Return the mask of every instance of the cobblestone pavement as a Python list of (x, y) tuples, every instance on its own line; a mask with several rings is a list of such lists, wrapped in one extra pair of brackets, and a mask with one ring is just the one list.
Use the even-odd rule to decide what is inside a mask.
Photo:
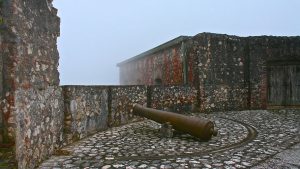
[(275, 168), (286, 169), (284, 168), (299, 169), (300, 167), (300, 143), (296, 144), (298, 145), (292, 146), (292, 147), (277, 154), (272, 158), (261, 164), (255, 167), (255, 169)]
[(229, 112), (223, 112), (208, 114), (199, 114), (198, 116), (206, 117), (215, 121), (217, 127), (219, 131), (219, 135), (208, 142), (202, 142), (188, 135), (181, 134), (177, 133), (173, 138), (163, 138), (159, 137), (158, 129), (160, 125), (150, 120), (145, 121), (114, 128), (107, 131), (101, 132), (64, 148), (65, 151), (69, 151), (72, 154), (68, 156), (53, 156), (39, 166), (43, 169), (54, 168), (101, 168), (105, 169), (112, 168), (147, 168), (151, 169), (160, 168), (164, 169), (175, 168), (247, 168), (251, 167), (258, 168), (263, 168), (263, 164), (269, 161), (278, 154), (295, 145), (300, 143), (300, 112), (293, 110), (288, 111), (284, 110), (277, 112), (270, 112), (261, 110), (253, 111)]

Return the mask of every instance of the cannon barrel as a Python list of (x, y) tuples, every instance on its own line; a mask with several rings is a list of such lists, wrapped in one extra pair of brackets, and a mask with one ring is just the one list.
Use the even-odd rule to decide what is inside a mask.
[(173, 129), (190, 134), (190, 135), (194, 136), (203, 140), (210, 140), (212, 136), (217, 134), (217, 132), (214, 127), (214, 123), (211, 121), (205, 118), (201, 118), (189, 116), (187, 116), (180, 114), (164, 111), (148, 108), (142, 106), (138, 104), (135, 104), (133, 110), (133, 114), (147, 118), (162, 124), (169, 122), (172, 125)]

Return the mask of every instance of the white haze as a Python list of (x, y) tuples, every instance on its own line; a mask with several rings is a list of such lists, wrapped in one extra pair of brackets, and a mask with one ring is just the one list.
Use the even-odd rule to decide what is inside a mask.
[(300, 0), (204, 0), (121, 0), (55, 0), (54, 5), (59, 11), (58, 15), (61, 17), (61, 33), (58, 43), (58, 47), (60, 54), (60, 64), (59, 68), (61, 83), (63, 85), (71, 84), (98, 85), (119, 84), (119, 73), (116, 64), (174, 38), (181, 35), (187, 35), (192, 36), (198, 33), (206, 32), (220, 33), (243, 36), (266, 35), (291, 36), (300, 35)]

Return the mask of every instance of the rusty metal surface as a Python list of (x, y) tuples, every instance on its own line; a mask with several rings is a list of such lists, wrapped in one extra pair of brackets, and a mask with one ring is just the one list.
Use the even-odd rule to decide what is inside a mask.
[(202, 140), (210, 140), (213, 135), (216, 135), (217, 132), (214, 127), (214, 123), (208, 119), (195, 117), (187, 116), (170, 112), (163, 111), (144, 107), (138, 104), (136, 104), (133, 109), (133, 113), (136, 115), (148, 118), (162, 124), (169, 122), (173, 127), (176, 130), (184, 132), (189, 134)]

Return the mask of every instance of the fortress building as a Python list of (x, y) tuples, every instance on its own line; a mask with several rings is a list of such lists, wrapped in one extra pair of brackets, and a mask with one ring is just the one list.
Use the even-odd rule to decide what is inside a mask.
[[(199, 117), (202, 112), (213, 112), (220, 121), (216, 124), (221, 125), (223, 136), (218, 137), (220, 143), (198, 149), (199, 159), (203, 153), (202, 148), (214, 150), (217, 146), (219, 152), (225, 152), (220, 159), (227, 165), (223, 156), (228, 157), (227, 162), (233, 158), (226, 152), (238, 152), (227, 149), (231, 145), (239, 151), (245, 146), (243, 157), (249, 157), (247, 164), (242, 158), (241, 162), (245, 167), (254, 166), (252, 155), (248, 154), (250, 149), (258, 150), (255, 155), (264, 155), (257, 163), (263, 162), (277, 154), (279, 150), (273, 151), (270, 147), (279, 147), (284, 150), (299, 142), (299, 121), (300, 93), (300, 37), (274, 37), (270, 36), (250, 37), (241, 37), (207, 33), (202, 33), (193, 37), (181, 36), (144, 53), (118, 64), (120, 68), (120, 81), (123, 86), (86, 86), (74, 85), (64, 86), (60, 85), (58, 66), (59, 62), (59, 53), (57, 49), (57, 39), (60, 35), (60, 19), (57, 15), (57, 10), (52, 5), (52, 0), (0, 0), (0, 168), (12, 168), (29, 169), (38, 167), (43, 161), (49, 159), (44, 164), (45, 168), (82, 168), (84, 163), (78, 158), (84, 153), (84, 159), (90, 160), (89, 165), (93, 167), (109, 164), (115, 167), (114, 163), (120, 165), (118, 159), (127, 159), (133, 163), (123, 164), (125, 166), (136, 162), (131, 160), (138, 157), (149, 160), (154, 158), (168, 159), (170, 147), (161, 150), (162, 156), (155, 153), (150, 155), (158, 149), (154, 143), (155, 151), (150, 150), (147, 139), (152, 139), (156, 143), (155, 129), (148, 130), (138, 129), (141, 123), (132, 123), (142, 120), (132, 113), (135, 104), (145, 105), (155, 109), (175, 111), (179, 113), (194, 111)], [(80, 150), (60, 151), (63, 147), (103, 130), (107, 130), (107, 134), (90, 137), (91, 144), (84, 141), (84, 145), (91, 151)], [(130, 125), (122, 129), (122, 135), (115, 127), (130, 123)], [(118, 153), (108, 151), (103, 155), (103, 150), (112, 150), (112, 148), (121, 148)], [(137, 163), (136, 167), (145, 166), (144, 160), (139, 160), (141, 164)], [(277, 108), (279, 113), (272, 112), (267, 108)], [(179, 155), (180, 158), (184, 157), (187, 148)], [(135, 145), (126, 150), (124, 145)], [(122, 140), (124, 136), (129, 137), (128, 142)], [(223, 150), (219, 151), (224, 142), (226, 143)], [(249, 127), (247, 133), (245, 126), (252, 127), (252, 133)], [(142, 135), (136, 138), (136, 131)], [(102, 142), (106, 147), (98, 146)], [(216, 155), (209, 159), (218, 159)], [(95, 148), (100, 154), (94, 153)], [(189, 159), (192, 154), (186, 154)], [(297, 108), (288, 110), (287, 107)], [(119, 152), (126, 152), (119, 156)], [(189, 148), (184, 140), (184, 145)], [(91, 149), (90, 145), (96, 146)], [(254, 111), (250, 109), (261, 109)], [(147, 154), (138, 154), (142, 152)]]
[(287, 107), (300, 105), (300, 37), (282, 37), (266, 36), (244, 37), (232, 36), (221, 34), (201, 33), (193, 37), (185, 36), (181, 36), (152, 49), (122, 62), (118, 64), (120, 71), (120, 85), (152, 85), (156, 84), (169, 85), (192, 85), (199, 90), (200, 104), (215, 103), (210, 106), (215, 106), (217, 102), (237, 102), (241, 106), (253, 108), (265, 108), (269, 106), (282, 106)]

